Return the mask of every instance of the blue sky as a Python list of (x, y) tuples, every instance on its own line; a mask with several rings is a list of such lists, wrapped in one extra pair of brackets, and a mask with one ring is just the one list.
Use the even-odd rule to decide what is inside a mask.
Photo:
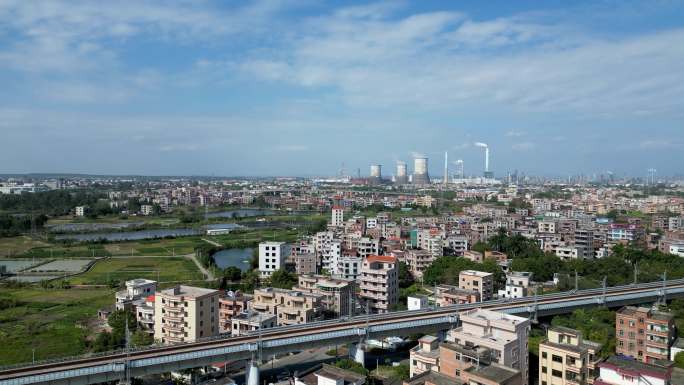
[(644, 175), (647, 168), (657, 167), (659, 174), (681, 174), (684, 161), (684, 3), (677, 1), (532, 2), (520, 1), (321, 2), (317, 1), (113, 1), (105, 2), (0, 0), (0, 172), (67, 172), (162, 175), (331, 175), (344, 165), (367, 175), (370, 163), (382, 163), (388, 176), (397, 160), (410, 161), (414, 153), (429, 155), (432, 173), (439, 175), (444, 151), (449, 151), (450, 160), (463, 159), (468, 174), (481, 174), (484, 156), (474, 141), (491, 145), (491, 168), (499, 176), (516, 169), (534, 174), (559, 175), (613, 171), (618, 174)]

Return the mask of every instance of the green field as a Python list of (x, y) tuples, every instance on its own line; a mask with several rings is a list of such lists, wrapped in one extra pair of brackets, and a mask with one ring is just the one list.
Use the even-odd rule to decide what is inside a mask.
[(68, 290), (29, 288), (12, 289), (4, 288), (0, 291), (0, 337), (0, 365), (4, 365), (23, 362), (30, 362), (32, 358), (32, 349), (35, 349), (36, 361), (85, 353), (88, 348), (87, 339), (91, 331), (87, 324), (96, 318), (97, 310), (114, 303), (113, 291), (108, 289)]
[(122, 257), (120, 258), (114, 257), (108, 259), (102, 260), (96, 263), (91, 270), (83, 274), (75, 276), (69, 279), (69, 283), (75, 285), (81, 285), (108, 284), (114, 282), (120, 282), (136, 278), (143, 278), (157, 280), (161, 282), (168, 282), (198, 280), (205, 279), (193, 261), (184, 257)]
[(37, 247), (42, 247), (50, 245), (47, 242), (36, 240), (28, 236), (20, 236), (14, 237), (0, 238), (0, 256), (12, 256), (22, 254), (31, 249)]

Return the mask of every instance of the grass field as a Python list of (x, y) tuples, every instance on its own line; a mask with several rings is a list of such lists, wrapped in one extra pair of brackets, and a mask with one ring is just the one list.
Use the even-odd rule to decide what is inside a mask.
[(26, 236), (20, 236), (16, 237), (0, 238), (0, 256), (11, 256), (25, 253), (28, 250), (35, 247), (39, 247), (48, 246), (49, 244), (43, 241), (35, 240), (30, 237)]
[(0, 292), (0, 300), (15, 300), (16, 305), (0, 309), (0, 365), (32, 361), (32, 349), (35, 349), (36, 361), (85, 353), (87, 349), (88, 323), (96, 317), (97, 310), (113, 303), (113, 291), (108, 289), (68, 290), (29, 288), (11, 289), (3, 288)]
[(136, 278), (143, 278), (157, 280), (162, 282), (179, 281), (200, 280), (204, 278), (192, 260), (182, 257), (114, 257), (97, 262), (88, 272), (75, 276), (69, 279), (69, 283), (76, 285), (83, 284), (110, 284), (112, 281), (119, 282)]

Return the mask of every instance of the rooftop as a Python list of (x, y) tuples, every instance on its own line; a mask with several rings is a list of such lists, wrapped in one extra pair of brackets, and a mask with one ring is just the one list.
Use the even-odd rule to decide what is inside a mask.
[(634, 375), (642, 373), (647, 373), (651, 376), (659, 378), (667, 378), (669, 371), (669, 367), (647, 364), (628, 357), (620, 356), (611, 356), (603, 362), (599, 363), (598, 366), (601, 367), (611, 368), (618, 371), (623, 372), (630, 373)]
[(494, 274), (485, 272), (473, 270), (464, 270), (459, 273), (461, 274), (478, 276), (479, 277), (483, 277), (494, 276), (492, 275)]
[(361, 374), (326, 364), (322, 364), (300, 373), (296, 375), (297, 379), (301, 382), (307, 385), (318, 385), (318, 377), (320, 376), (326, 378), (338, 380), (342, 380), (344, 385), (355, 383), (365, 383), (366, 376)]
[(487, 366), (483, 366), (477, 367), (474, 366), (466, 370), (467, 372), (478, 375), (480, 377), (491, 380), (498, 383), (503, 383), (515, 377), (516, 376), (520, 375), (520, 371), (501, 365), (493, 363)]
[(383, 256), (377, 255), (371, 255), (366, 258), (366, 260), (370, 263), (376, 262), (389, 263), (396, 263), (397, 261), (396, 257), (392, 256), (382, 255)]
[(172, 296), (182, 296), (186, 297), (195, 298), (213, 294), (220, 293), (216, 290), (196, 287), (181, 285), (179, 285), (174, 287), (167, 289), (161, 291), (162, 294)]
[(528, 319), (521, 317), (500, 312), (493, 311), (484, 309), (477, 308), (466, 312), (461, 315), (461, 319), (465, 320), (469, 318), (490, 321), (501, 321), (508, 322), (513, 324), (517, 324), (522, 323), (528, 321)]

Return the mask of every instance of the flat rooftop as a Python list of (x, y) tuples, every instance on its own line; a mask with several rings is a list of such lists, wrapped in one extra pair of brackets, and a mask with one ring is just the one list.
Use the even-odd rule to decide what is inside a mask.
[(213, 294), (215, 293), (219, 293), (219, 291), (213, 289), (209, 289), (189, 286), (181, 285), (167, 289), (161, 291), (162, 294), (172, 296), (179, 296), (195, 298)]
[(479, 309), (474, 309), (461, 314), (461, 319), (466, 320), (469, 318), (477, 320), (483, 320), (495, 322), (508, 322), (513, 324), (517, 324), (529, 321), (528, 319), (510, 314), (483, 309)]

